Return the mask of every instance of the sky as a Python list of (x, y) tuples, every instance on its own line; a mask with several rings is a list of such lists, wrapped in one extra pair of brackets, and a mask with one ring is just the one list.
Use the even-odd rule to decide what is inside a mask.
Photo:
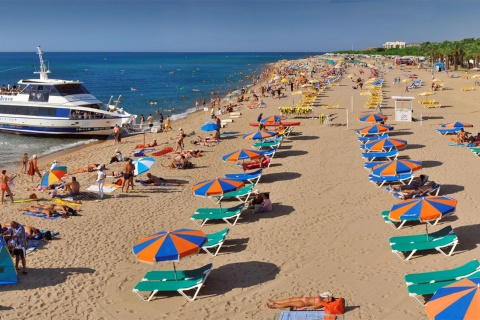
[(254, 0), (68, 0), (0, 0), (2, 36), (0, 42), (0, 52), (29, 52), (39, 45), (47, 52), (301, 52), (326, 52), (338, 50), (359, 50), (371, 47), (381, 47), (384, 42), (397, 40), (409, 43), (452, 41), (478, 37), (480, 28), (480, 1), (475, 0)]

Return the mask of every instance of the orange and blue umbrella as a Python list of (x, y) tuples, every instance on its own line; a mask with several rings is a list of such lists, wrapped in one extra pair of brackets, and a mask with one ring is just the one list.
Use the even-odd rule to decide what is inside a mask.
[(278, 116), (276, 115), (272, 115), (272, 116), (265, 118), (260, 121), (260, 123), (273, 122), (273, 123), (281, 121), (285, 119), (285, 117)]
[(40, 185), (43, 186), (49, 186), (60, 180), (67, 172), (67, 167), (65, 166), (57, 166), (52, 170), (48, 172), (45, 173), (42, 177)]
[(458, 128), (473, 127), (473, 125), (471, 124), (466, 123), (462, 122), (454, 121), (456, 122), (445, 123), (447, 124), (442, 124), (441, 127), (448, 128)]
[(437, 220), (447, 214), (454, 212), (457, 204), (457, 200), (444, 196), (430, 196), (422, 198), (417, 198), (405, 200), (392, 206), (389, 216), (390, 220), (399, 222), (408, 221), (419, 221), (423, 222)]
[(223, 156), (222, 159), (225, 162), (234, 162), (248, 160), (257, 159), (261, 157), (262, 157), (263, 153), (261, 150), (240, 149), (229, 154)]
[(372, 168), (372, 174), (378, 176), (394, 176), (407, 173), (418, 170), (422, 168), (422, 161), (406, 160), (396, 160), (384, 162)]
[(357, 134), (364, 135), (382, 134), (390, 131), (394, 129), (393, 128), (392, 126), (388, 126), (376, 124), (374, 125), (373, 125), (357, 130)]
[(238, 190), (239, 188), (244, 186), (244, 182), (229, 179), (221, 178), (214, 179), (202, 181), (196, 184), (192, 188), (194, 194), (198, 196), (207, 197), (219, 195), (223, 195), (225, 193)]
[(372, 151), (384, 151), (389, 150), (394, 148), (397, 149), (401, 149), (407, 146), (407, 141), (398, 139), (386, 138), (387, 139), (382, 139), (370, 141), (369, 142), (365, 144), (365, 149)]
[(360, 122), (368, 122), (370, 123), (383, 122), (388, 119), (388, 117), (382, 114), (378, 114), (375, 113), (371, 114), (370, 114), (359, 116), (358, 119)]
[(274, 136), (278, 133), (275, 132), (265, 131), (257, 131), (244, 135), (244, 137), (243, 138), (247, 140), (260, 140), (269, 138)]
[(426, 304), (426, 312), (431, 320), (473, 320), (480, 319), (480, 278), (465, 278), (439, 289)]

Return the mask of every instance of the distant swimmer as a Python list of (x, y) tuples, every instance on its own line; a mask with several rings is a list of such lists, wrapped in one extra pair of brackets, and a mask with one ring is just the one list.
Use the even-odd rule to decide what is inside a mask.
[(136, 91), (137, 90), (134, 86), (133, 88), (132, 86), (131, 91)]

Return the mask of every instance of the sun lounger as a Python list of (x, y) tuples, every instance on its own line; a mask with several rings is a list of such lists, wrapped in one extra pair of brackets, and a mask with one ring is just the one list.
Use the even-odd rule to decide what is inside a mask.
[(256, 184), (250, 184), (241, 188), (236, 191), (226, 193), (221, 196), (212, 196), (212, 198), (216, 200), (217, 203), (222, 200), (235, 199), (237, 199), (245, 203), (247, 202), (255, 185)]
[[(242, 203), (234, 207), (228, 208), (200, 208), (192, 215), (191, 220), (198, 226), (203, 226), (207, 221), (212, 220), (224, 220), (228, 224), (232, 226), (235, 225), (238, 220), (245, 205), (246, 204)], [(229, 222), (233, 219), (233, 223)]]
[[(200, 290), (207, 278), (210, 272), (211, 268), (209, 270), (202, 273), (199, 277), (195, 278), (185, 278), (181, 280), (171, 280), (166, 281), (150, 280), (143, 280), (138, 283), (132, 291), (143, 301), (150, 301), (157, 292), (169, 292), (176, 291), (186, 298), (188, 302), (194, 301)], [(184, 292), (191, 290), (196, 290), (191, 298)], [(139, 292), (150, 292), (146, 300)]]
[(437, 132), (443, 135), (451, 134), (455, 134), (459, 131), (460, 131), (461, 128), (447, 128), (445, 129), (436, 129)]
[(392, 191), (388, 190), (394, 197), (399, 199), (404, 200), (412, 198), (422, 198), (428, 196), (438, 196), (441, 186), (436, 183), (431, 184), (433, 185), (429, 185), (427, 189), (423, 188), (428, 186), (426, 185), (420, 189), (415, 189), (420, 191), (417, 193), (415, 193), (410, 196), (407, 195), (402, 193), (402, 191)]
[(375, 184), (378, 188), (382, 187), (385, 183), (396, 183), (409, 184), (412, 180), (415, 174), (411, 173), (405, 173), (407, 174), (403, 174), (394, 176), (378, 176), (371, 174), (369, 176), (369, 181)]
[(471, 87), (462, 88), (459, 90), (464, 91), (471, 91), (475, 90), (475, 87), (473, 86)]
[(470, 277), (480, 272), (480, 263), (475, 259), (459, 267), (451, 269), (428, 272), (409, 274), (405, 274), (404, 277), (409, 295), (420, 305), (423, 306), (426, 305), (420, 301), (417, 296), (424, 295), (432, 295), (440, 288), (464, 278)]
[(419, 99), (418, 101), (421, 105), (426, 104), (434, 103), (435, 101), (435, 99)]
[[(263, 164), (257, 163), (253, 163), (245, 165), (240, 164), (242, 163), (236, 164), (241, 167), (245, 170), (249, 170), (263, 168), (267, 168), (270, 166), (271, 162), (271, 158), (267, 157), (266, 158), (262, 163)], [(275, 149), (269, 149), (272, 150), (277, 150)], [(266, 153), (263, 154), (266, 155)], [(273, 154), (275, 153), (274, 151)]]
[(394, 149), (386, 152), (366, 152), (362, 153), (362, 157), (368, 161), (371, 162), (376, 160), (377, 159), (383, 159), (394, 160), (396, 159), (398, 155), (398, 149)]
[[(390, 238), (391, 251), (400, 259), (404, 261), (408, 260), (418, 251), (430, 250), (434, 249), (446, 256), (450, 256), (458, 243), (458, 238), (450, 226), (449, 226), (427, 236), (426, 234), (420, 235), (397, 237)], [(450, 246), (452, 247), (449, 252), (445, 252), (443, 249)], [(399, 253), (402, 253), (406, 256), (404, 257)]]
[(388, 132), (384, 134), (379, 136), (376, 135), (372, 136), (362, 136), (358, 137), (358, 141), (362, 143), (366, 143), (373, 140), (376, 140), (389, 138)]
[(250, 183), (256, 185), (260, 179), (262, 175), (264, 169), (260, 169), (253, 172), (248, 172), (237, 174), (225, 174), (225, 178), (233, 180), (249, 182)]
[(427, 109), (434, 108), (441, 108), (442, 105), (438, 102), (433, 102), (435, 103), (428, 103), (422, 104), (423, 107)]
[(268, 141), (266, 142), (257, 142), (253, 144), (253, 148), (255, 148), (259, 150), (263, 148), (269, 148), (274, 149), (272, 148), (277, 148), (281, 145), (282, 141)]
[(210, 263), (200, 268), (192, 270), (158, 270), (148, 271), (142, 279), (142, 281), (173, 281), (193, 279), (197, 279), (203, 277), (209, 273), (210, 273), (212, 268), (212, 264)]
[[(386, 210), (381, 212), (382, 217), (384, 220), (384, 222), (394, 229), (401, 229), (402, 226), (408, 221), (419, 221), (417, 220), (410, 220), (406, 219), (401, 222), (390, 220), (389, 216), (390, 212), (391, 211)], [(433, 226), (435, 226), (441, 218), (452, 214), (455, 212), (451, 212), (447, 214), (440, 217), (432, 222), (433, 221), (424, 221), (427, 223)]]
[[(210, 234), (206, 234), (207, 238), (207, 242), (201, 247), (204, 251), (213, 256), (216, 256), (225, 241), (227, 236), (229, 232), (229, 228), (226, 228), (218, 232)], [(216, 251), (214, 253), (208, 250), (214, 248), (217, 247)]]

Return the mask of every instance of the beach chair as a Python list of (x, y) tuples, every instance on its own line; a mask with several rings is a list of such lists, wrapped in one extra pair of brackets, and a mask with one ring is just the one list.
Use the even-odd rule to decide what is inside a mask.
[[(438, 231), (430, 234), (413, 235), (392, 237), (390, 239), (390, 244), (392, 252), (402, 261), (407, 261), (418, 251), (430, 250), (434, 249), (446, 256), (450, 256), (458, 243), (458, 238), (450, 226), (448, 226)], [(451, 246), (452, 248), (447, 253), (444, 249)], [(400, 253), (405, 254), (404, 258)]]
[(264, 142), (257, 142), (253, 144), (253, 148), (260, 150), (260, 149), (267, 148), (274, 149), (272, 148), (277, 148), (281, 145), (282, 141), (268, 141)]
[[(212, 256), (217, 256), (218, 253), (223, 244), (224, 243), (229, 232), (229, 228), (226, 228), (218, 232), (209, 234), (206, 234), (207, 238), (207, 242), (201, 247), (202, 249), (203, 250)], [(215, 252), (212, 252), (208, 249), (212, 249), (215, 248), (216, 246), (217, 248)]]
[[(231, 226), (235, 225), (239, 218), (246, 204), (242, 203), (238, 205), (230, 208), (201, 208), (197, 209), (195, 213), (192, 215), (191, 219), (196, 225), (200, 227), (204, 225), (207, 221), (214, 220), (222, 220)], [(230, 222), (231, 219), (234, 222)]]
[[(188, 302), (194, 301), (200, 290), (207, 278), (211, 270), (211, 263), (210, 265), (210, 269), (204, 271), (202, 274), (195, 278), (188, 278), (173, 280), (162, 281), (158, 280), (143, 280), (138, 283), (132, 291), (138, 297), (143, 301), (150, 301), (156, 293), (161, 292), (169, 292), (176, 291), (186, 298)], [(194, 295), (190, 298), (184, 291), (195, 290)], [(140, 294), (142, 292), (150, 292), (146, 299)]]
[(471, 87), (462, 88), (459, 90), (464, 91), (471, 91), (475, 90), (475, 87), (473, 86)]
[[(408, 221), (413, 221), (411, 220), (404, 220), (401, 222), (394, 221), (389, 218), (390, 211), (386, 210), (381, 212), (382, 217), (385, 223), (394, 229), (401, 229), (402, 226)], [(432, 226), (435, 226), (442, 218), (450, 215), (454, 213), (455, 212), (451, 212), (433, 221), (424, 221), (427, 223)]]
[(324, 105), (322, 106), (326, 109), (337, 109), (339, 108), (339, 104), (335, 104), (337, 105)]
[(197, 279), (206, 275), (211, 272), (212, 265), (211, 263), (197, 269), (189, 270), (158, 270), (148, 271), (142, 279), (142, 281), (174, 281), (192, 279)]
[(426, 109), (435, 108), (440, 108), (443, 106), (438, 102), (434, 102), (432, 103), (426, 103), (421, 105)]
[(388, 132), (384, 134), (379, 136), (376, 135), (372, 136), (360, 136), (358, 137), (358, 141), (363, 144), (370, 142), (368, 141), (383, 139), (389, 138)]
[(432, 295), (440, 288), (462, 279), (473, 276), (480, 272), (480, 264), (478, 260), (474, 259), (461, 266), (456, 268), (436, 271), (419, 273), (405, 274), (404, 277), (409, 295), (411, 297), (421, 306), (426, 306), (418, 298), (417, 296)]
[(369, 176), (369, 181), (375, 184), (378, 188), (382, 187), (385, 183), (396, 183), (409, 184), (412, 180), (415, 174), (411, 173), (406, 173), (404, 174), (393, 176), (378, 176), (371, 174)]
[(248, 200), (255, 186), (255, 184), (250, 184), (241, 188), (236, 191), (229, 192), (224, 194), (221, 196), (212, 196), (212, 198), (216, 200), (217, 203), (222, 200), (235, 199), (237, 199), (242, 202), (246, 203)]
[(427, 196), (438, 196), (438, 195), (440, 191), (440, 185), (436, 183), (431, 184), (433, 185), (427, 186), (430, 188), (422, 190), (417, 194), (413, 194), (409, 197), (408, 195), (402, 194), (402, 192), (398, 191), (388, 191), (396, 198), (402, 200), (404, 200), (412, 198), (423, 198)]
[(375, 161), (377, 159), (383, 159), (394, 160), (397, 158), (398, 154), (398, 150), (396, 149), (392, 149), (392, 150), (385, 152), (363, 152), (361, 157), (365, 159), (369, 162)]
[(260, 179), (262, 175), (264, 169), (260, 169), (253, 172), (246, 172), (238, 174), (225, 174), (225, 178), (233, 180), (242, 181), (250, 183), (254, 185), (256, 185)]
[(443, 135), (452, 134), (456, 134), (462, 128), (439, 128), (441, 129), (436, 129), (436, 133), (437, 132)]

